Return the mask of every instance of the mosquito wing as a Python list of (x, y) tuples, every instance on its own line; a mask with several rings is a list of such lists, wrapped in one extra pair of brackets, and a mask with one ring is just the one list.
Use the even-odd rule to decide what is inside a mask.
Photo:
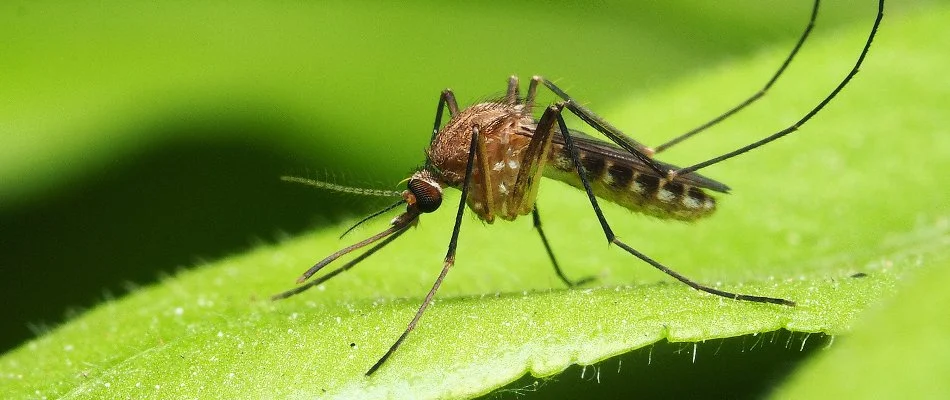
[[(580, 153), (584, 153), (602, 156), (607, 161), (614, 163), (621, 163), (632, 168), (638, 173), (663, 178), (657, 175), (654, 170), (626, 150), (609, 142), (595, 138), (583, 132), (571, 129), (570, 132), (574, 143)], [(728, 193), (730, 189), (727, 185), (697, 173), (692, 173), (682, 176), (677, 176), (674, 181), (717, 192)], [(558, 131), (552, 141), (561, 148), (565, 145), (563, 136)], [(663, 169), (678, 169), (678, 167), (670, 164), (655, 160)]]

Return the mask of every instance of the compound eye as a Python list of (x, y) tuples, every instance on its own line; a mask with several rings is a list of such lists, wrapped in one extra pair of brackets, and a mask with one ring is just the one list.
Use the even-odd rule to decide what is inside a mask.
[(440, 207), (442, 200), (441, 189), (430, 182), (420, 179), (410, 179), (408, 182), (408, 189), (414, 196), (416, 200), (416, 206), (422, 213), (429, 213), (435, 211)]

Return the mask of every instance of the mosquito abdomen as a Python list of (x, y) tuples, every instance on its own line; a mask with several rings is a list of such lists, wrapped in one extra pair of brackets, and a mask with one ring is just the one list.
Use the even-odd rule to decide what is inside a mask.
[[(668, 182), (648, 172), (641, 171), (631, 166), (628, 161), (615, 159), (589, 152), (579, 151), (579, 157), (595, 195), (600, 198), (613, 202), (631, 210), (660, 218), (688, 221), (695, 220), (712, 214), (716, 207), (715, 199), (699, 188), (676, 181)], [(543, 176), (561, 181), (583, 190), (583, 186), (566, 149), (563, 145), (556, 144), (552, 150), (548, 166)]]

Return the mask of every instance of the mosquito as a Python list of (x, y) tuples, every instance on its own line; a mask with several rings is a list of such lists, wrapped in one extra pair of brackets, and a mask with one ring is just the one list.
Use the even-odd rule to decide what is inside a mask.
[[(361, 220), (344, 234), (366, 221), (403, 205), (406, 210), (394, 218), (387, 229), (338, 251), (317, 262), (296, 281), (300, 285), (338, 258), (369, 245), (374, 245), (350, 261), (326, 274), (296, 288), (273, 296), (274, 300), (290, 297), (318, 285), (351, 268), (399, 237), (416, 224), (422, 214), (434, 212), (441, 206), (445, 188), (459, 188), (461, 194), (442, 270), (403, 333), (365, 374), (370, 376), (389, 359), (417, 325), (455, 261), (455, 256), (462, 219), (466, 206), (489, 225), (497, 219), (510, 220), (530, 214), (556, 274), (570, 288), (586, 283), (591, 279), (569, 280), (560, 267), (543, 230), (536, 200), (542, 176), (565, 182), (585, 192), (608, 242), (696, 290), (735, 300), (795, 307), (793, 300), (720, 290), (691, 280), (623, 242), (616, 236), (601, 209), (598, 198), (609, 201), (633, 211), (665, 219), (693, 221), (714, 213), (717, 201), (708, 192), (728, 193), (730, 189), (724, 184), (702, 175), (697, 171), (762, 146), (796, 131), (827, 105), (856, 75), (867, 54), (883, 17), (884, 0), (879, 0), (877, 15), (866, 41), (853, 67), (830, 93), (800, 119), (789, 126), (741, 148), (684, 168), (656, 160), (654, 156), (724, 120), (761, 98), (783, 73), (811, 33), (817, 17), (820, 0), (815, 0), (807, 26), (780, 67), (760, 90), (739, 104), (706, 123), (654, 148), (639, 143), (575, 100), (551, 81), (538, 75), (531, 79), (524, 97), (520, 94), (518, 77), (509, 77), (505, 97), (460, 109), (451, 89), (443, 90), (439, 99), (429, 146), (426, 151), (425, 165), (408, 177), (406, 191), (395, 191), (359, 188), (300, 178), (286, 177), (282, 179), (305, 183), (325, 189), (368, 195), (400, 197), (395, 203)], [(603, 141), (569, 128), (563, 117), (565, 109), (610, 140)], [(545, 108), (540, 118), (532, 116), (538, 89), (543, 86), (559, 99)], [(442, 119), (447, 108), (450, 118), (443, 127)]]

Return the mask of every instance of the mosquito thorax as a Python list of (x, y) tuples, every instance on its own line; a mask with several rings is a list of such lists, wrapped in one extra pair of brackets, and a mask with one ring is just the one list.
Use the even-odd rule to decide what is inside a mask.
[(424, 170), (414, 173), (407, 183), (407, 190), (404, 195), (406, 202), (410, 207), (414, 207), (419, 211), (423, 213), (429, 213), (435, 211), (440, 207), (442, 200), (442, 187), (432, 176), (428, 171)]

